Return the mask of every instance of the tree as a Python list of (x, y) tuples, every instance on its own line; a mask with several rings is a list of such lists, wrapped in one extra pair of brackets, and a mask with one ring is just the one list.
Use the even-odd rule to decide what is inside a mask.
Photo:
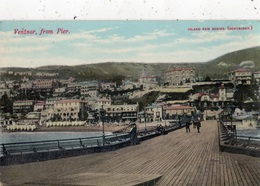
[(207, 75), (204, 81), (206, 82), (210, 82), (211, 80), (212, 79), (208, 76)]
[(0, 102), (0, 109), (1, 109), (3, 113), (11, 113), (12, 115), (12, 111), (13, 103), (9, 97), (8, 98), (7, 94), (4, 94), (1, 99)]
[(246, 85), (240, 84), (236, 86), (236, 90), (234, 94), (234, 100), (240, 105), (241, 105), (247, 100), (250, 98), (254, 100), (255, 100), (254, 89), (254, 87), (250, 85)]

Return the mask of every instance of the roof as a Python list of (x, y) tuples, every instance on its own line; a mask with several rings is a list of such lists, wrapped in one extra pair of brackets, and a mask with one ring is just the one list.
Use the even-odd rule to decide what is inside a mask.
[(161, 108), (163, 106), (161, 105), (150, 105), (146, 107), (144, 107), (148, 109), (149, 108)]
[(80, 102), (84, 102), (84, 101), (77, 99), (68, 99), (64, 100), (60, 100), (55, 103), (71, 103)]
[(225, 88), (224, 84), (220, 84), (222, 85), (218, 88), (220, 89), (224, 89)]
[(27, 102), (33, 102), (33, 100), (18, 100), (16, 101), (15, 102), (15, 103), (19, 103), (20, 101), (20, 103)]
[(174, 105), (172, 106), (166, 107), (165, 110), (178, 110), (189, 109), (193, 109), (193, 107), (189, 106), (178, 105)]
[(218, 98), (220, 96), (217, 94), (210, 94), (210, 97), (213, 98)]
[(111, 102), (111, 100), (106, 98), (101, 98), (96, 100), (98, 101), (96, 102)]
[(233, 71), (234, 72), (251, 72), (251, 70), (246, 68), (240, 68)]
[(214, 94), (204, 93), (199, 93), (198, 97), (207, 96), (209, 96), (211, 98), (217, 98), (220, 96), (218, 94)]
[(40, 106), (45, 105), (45, 103), (36, 103), (35, 106)]

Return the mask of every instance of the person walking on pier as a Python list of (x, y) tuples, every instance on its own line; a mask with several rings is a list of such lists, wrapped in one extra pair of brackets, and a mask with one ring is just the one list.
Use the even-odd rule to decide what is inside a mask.
[(196, 128), (196, 124), (194, 120), (191, 120), (191, 125), (193, 125), (193, 128)]
[(188, 132), (190, 132), (190, 122), (189, 121), (185, 121), (186, 134)]
[(131, 145), (136, 145), (138, 140), (137, 135), (137, 130), (135, 122), (133, 125), (132, 123), (132, 128), (130, 130), (130, 134), (129, 132), (130, 138)]
[(198, 133), (200, 133), (201, 122), (198, 120), (196, 123)]

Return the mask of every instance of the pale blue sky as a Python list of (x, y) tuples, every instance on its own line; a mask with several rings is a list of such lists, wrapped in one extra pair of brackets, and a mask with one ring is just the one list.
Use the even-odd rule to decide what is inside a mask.
[[(181, 62), (205, 62), (218, 57), (226, 53), (242, 49), (256, 46), (260, 46), (260, 21), (218, 21), (213, 21), (110, 21), (0, 21), (0, 52), (1, 60), (0, 67), (35, 67), (49, 65), (73, 65), (103, 62), (144, 62), (148, 63), (159, 62), (170, 62), (174, 63)], [(204, 28), (206, 27), (210, 28), (217, 27), (223, 27), (226, 31), (202, 31), (189, 31), (188, 28)], [(14, 29), (18, 29), (35, 30), (37, 34), (29, 35), (14, 34)], [(228, 26), (233, 27), (249, 27), (253, 30), (232, 30), (227, 30)], [(55, 34), (58, 28), (69, 30), (69, 34)], [(53, 34), (40, 35), (41, 29), (48, 30), (53, 30)]]

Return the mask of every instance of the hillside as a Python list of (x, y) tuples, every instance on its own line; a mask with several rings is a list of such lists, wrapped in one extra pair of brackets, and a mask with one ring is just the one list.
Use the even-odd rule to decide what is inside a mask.
[(111, 62), (91, 64), (71, 66), (60, 66), (62, 65), (44, 66), (30, 69), (28, 68), (8, 68), (9, 70), (16, 71), (31, 71), (38, 72), (42, 71), (57, 72), (60, 74), (59, 78), (65, 78), (74, 77), (80, 80), (91, 80), (98, 79), (96, 80), (116, 81), (120, 82), (124, 78), (128, 78), (136, 81), (138, 77), (143, 74), (151, 74), (159, 76), (162, 76), (165, 70), (171, 67), (178, 66), (185, 66), (194, 67), (196, 70), (196, 76), (203, 80), (207, 76), (214, 78), (226, 78), (229, 71), (240, 66), (242, 61), (246, 61), (255, 64), (254, 71), (260, 70), (260, 47), (254, 47), (250, 48), (232, 52), (216, 58), (210, 61), (203, 63), (146, 63), (124, 62), (119, 63), (117, 62)]
[(196, 70), (196, 75), (201, 79), (205, 79), (206, 76), (210, 76), (212, 78), (226, 78), (229, 71), (240, 66), (241, 62), (246, 61), (254, 61), (255, 66), (253, 71), (260, 70), (260, 47), (255, 47), (228, 53), (213, 60), (203, 63), (145, 63), (123, 62), (119, 63), (113, 62), (102, 63), (85, 65), (80, 65), (72, 67), (73, 71), (78, 72), (78, 77), (83, 78), (91, 78), (101, 79), (106, 78), (113, 80), (118, 78), (115, 77), (128, 77), (134, 79), (138, 78), (142, 73), (147, 74), (151, 74), (160, 76), (163, 75), (164, 71), (170, 67), (179, 66), (186, 67), (184, 66), (194, 67)]
[(253, 70), (256, 71), (260, 70), (260, 47), (252, 47), (254, 48), (250, 48), (232, 52), (219, 57), (204, 64), (203, 63), (202, 69), (209, 73), (210, 77), (219, 77), (223, 74), (227, 74), (229, 71), (243, 66), (242, 62), (247, 62), (251, 61), (254, 62), (255, 68), (254, 66)]

